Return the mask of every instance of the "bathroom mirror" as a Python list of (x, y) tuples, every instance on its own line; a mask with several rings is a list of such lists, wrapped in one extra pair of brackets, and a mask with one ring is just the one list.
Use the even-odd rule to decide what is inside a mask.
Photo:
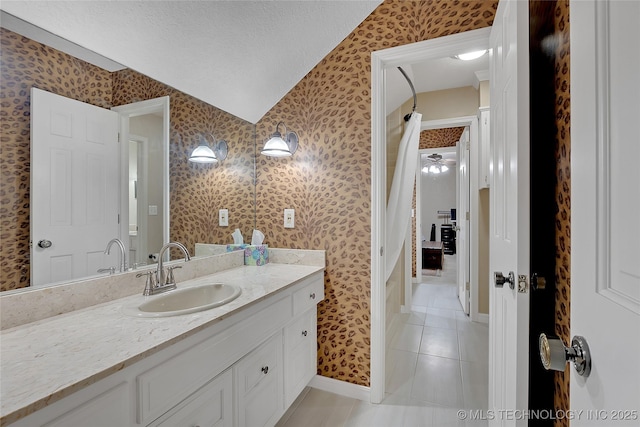
[[(37, 244), (30, 234), (31, 161), (29, 91), (32, 86), (107, 108), (167, 97), (169, 121), (164, 125), (168, 136), (165, 151), (157, 152), (159, 146), (147, 143), (147, 156), (136, 156), (136, 173), (154, 169), (160, 161), (168, 166), (168, 172), (147, 179), (147, 193), (143, 192), (143, 182), (119, 174), (118, 180), (108, 184), (117, 188), (122, 199), (132, 200), (138, 208), (129, 221), (122, 212), (120, 237), (130, 249), (126, 257), (142, 264), (152, 254), (157, 253), (162, 243), (171, 240), (183, 242), (193, 255), (195, 242), (224, 244), (232, 242), (231, 234), (235, 228), (240, 228), (245, 237), (250, 234), (255, 223), (254, 180), (255, 142), (255, 125), (219, 110), (194, 98), (129, 69), (113, 72), (86, 64), (57, 50), (2, 28), (1, 32), (2, 42), (2, 82), (0, 86), (4, 106), (11, 107), (8, 114), (2, 117), (2, 137), (0, 189), (0, 221), (2, 225), (0, 252), (0, 290), (29, 289), (31, 274), (30, 240)], [(197, 165), (187, 161), (189, 154), (197, 144), (197, 134), (210, 131), (217, 139), (226, 139), (230, 145), (228, 159), (216, 165)], [(131, 151), (144, 152), (145, 139), (154, 138), (143, 133), (145, 125), (132, 125), (126, 147), (133, 147)], [(147, 247), (130, 241), (144, 225), (145, 218), (148, 231)], [(221, 227), (218, 222), (218, 209), (229, 209), (229, 226)], [(166, 181), (161, 197), (152, 199), (150, 186)], [(162, 121), (157, 111), (131, 114), (154, 121)], [(116, 258), (105, 267), (118, 265), (118, 251), (114, 245), (111, 252)], [(128, 155), (120, 164), (129, 165)], [(153, 222), (165, 224), (154, 227)]]

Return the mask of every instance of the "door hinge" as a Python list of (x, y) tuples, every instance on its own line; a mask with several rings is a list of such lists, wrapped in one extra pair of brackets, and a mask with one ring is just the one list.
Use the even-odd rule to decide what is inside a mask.
[(465, 215), (465, 219), (468, 220), (470, 220), (470, 212), (467, 211)]
[(117, 217), (117, 223), (120, 224), (120, 214), (118, 214)]
[(467, 141), (465, 145), (465, 148), (466, 150), (470, 150), (470, 141)]
[(119, 144), (121, 141), (121, 135), (118, 131), (117, 138)]
[(470, 291), (470, 282), (466, 282), (465, 287), (467, 291)]
[(526, 293), (528, 289), (528, 279), (527, 275), (518, 275), (518, 293)]

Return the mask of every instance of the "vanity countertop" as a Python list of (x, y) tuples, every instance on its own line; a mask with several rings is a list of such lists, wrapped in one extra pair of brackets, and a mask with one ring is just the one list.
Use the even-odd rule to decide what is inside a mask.
[(238, 298), (223, 306), (195, 313), (163, 318), (140, 318), (125, 314), (125, 308), (137, 306), (147, 298), (140, 295), (131, 296), (5, 330), (0, 333), (1, 356), (0, 361), (0, 426), (17, 420), (81, 389), (206, 328), (239, 311), (324, 269), (317, 266), (277, 264), (272, 263), (261, 267), (244, 266), (178, 283), (179, 289), (215, 281), (241, 287), (243, 291)]

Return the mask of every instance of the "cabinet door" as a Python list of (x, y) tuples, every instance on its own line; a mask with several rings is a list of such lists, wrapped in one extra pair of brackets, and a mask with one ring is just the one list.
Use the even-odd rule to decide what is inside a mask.
[(285, 407), (289, 407), (316, 373), (317, 345), (317, 317), (316, 308), (315, 306), (291, 322), (284, 330), (285, 347), (284, 358), (284, 381)]
[(126, 426), (130, 424), (129, 417), (130, 412), (129, 405), (130, 398), (129, 396), (127, 383), (121, 383), (113, 388), (73, 409), (50, 422), (43, 425), (45, 427), (79, 427), (90, 426), (101, 427)]
[(160, 421), (151, 425), (161, 427), (183, 427), (187, 426), (210, 427), (233, 427), (233, 421), (232, 386), (233, 382), (232, 371), (229, 369), (218, 376), (200, 390), (197, 391), (192, 398), (188, 399), (171, 414)]
[(283, 398), (282, 345), (282, 333), (278, 332), (264, 343), (241, 360), (234, 367), (235, 384), (238, 412), (238, 427), (258, 427), (273, 426), (284, 413)]

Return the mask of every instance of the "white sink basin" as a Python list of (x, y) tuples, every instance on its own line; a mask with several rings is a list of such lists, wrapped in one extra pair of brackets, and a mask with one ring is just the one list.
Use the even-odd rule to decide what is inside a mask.
[(138, 306), (136, 315), (143, 317), (164, 317), (192, 313), (209, 309), (223, 305), (237, 298), (241, 293), (241, 288), (234, 286), (217, 283), (210, 284), (175, 290), (160, 296), (152, 297), (147, 301)]

